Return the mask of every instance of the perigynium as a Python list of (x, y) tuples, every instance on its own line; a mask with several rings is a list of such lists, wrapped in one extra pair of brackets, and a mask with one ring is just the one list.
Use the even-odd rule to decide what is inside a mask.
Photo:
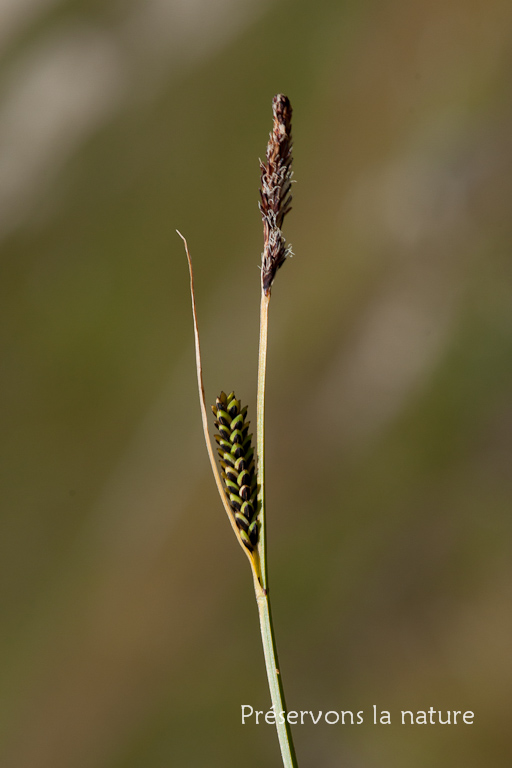
[(261, 633), (267, 674), (284, 768), (298, 768), (289, 725), (271, 615), (266, 548), (265, 447), (265, 390), (268, 326), (268, 312), (272, 286), (277, 272), (292, 253), (283, 236), (282, 227), (285, 216), (291, 210), (292, 158), (291, 120), (292, 110), (289, 99), (280, 93), (273, 98), (273, 125), (266, 151), (266, 162), (261, 162), (260, 208), (263, 224), (263, 250), (261, 260), (261, 289), (257, 400), (257, 446), (255, 455), (247, 419), (247, 407), (243, 407), (232, 391), (228, 396), (222, 391), (212, 408), (217, 432), (215, 436), (219, 457), (219, 466), (216, 461), (210, 437), (204, 389), (191, 257), (185, 237), (178, 232), (184, 243), (189, 266), (196, 356), (196, 368), (204, 436), (212, 470), (219, 494), (237, 539), (250, 562), (260, 622)]

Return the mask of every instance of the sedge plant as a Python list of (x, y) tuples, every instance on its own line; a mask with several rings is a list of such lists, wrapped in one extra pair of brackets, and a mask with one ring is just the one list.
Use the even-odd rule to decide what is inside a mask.
[(264, 241), (261, 266), (261, 291), (257, 399), (257, 439), (254, 447), (250, 433), (246, 409), (236, 397), (234, 392), (221, 392), (212, 406), (216, 431), (215, 438), (219, 461), (217, 465), (210, 435), (203, 379), (192, 264), (187, 242), (181, 233), (188, 259), (194, 328), (198, 389), (205, 441), (218, 492), (236, 537), (250, 563), (258, 609), (266, 669), (283, 764), (284, 768), (298, 768), (291, 732), (286, 716), (287, 711), (279, 666), (271, 611), (266, 548), (265, 455), (265, 389), (269, 307), (272, 286), (278, 270), (292, 253), (282, 233), (283, 220), (291, 208), (292, 160), (291, 118), (292, 111), (289, 99), (281, 93), (273, 98), (273, 125), (266, 151), (266, 162), (260, 161), (261, 181), (259, 208), (262, 216)]

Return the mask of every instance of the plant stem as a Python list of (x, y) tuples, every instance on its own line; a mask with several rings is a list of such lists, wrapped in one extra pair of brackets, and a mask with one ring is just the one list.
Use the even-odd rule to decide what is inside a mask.
[(268, 578), (266, 558), (265, 476), (265, 389), (268, 331), (268, 313), (270, 297), (262, 290), (260, 310), (260, 327), (257, 388), (257, 474), (260, 527), (258, 548), (260, 559), (262, 586), (265, 591), (268, 587)]
[[(286, 718), (287, 712), (283, 687), (280, 673), (270, 605), (266, 551), (265, 486), (265, 440), (264, 429), (265, 407), (265, 387), (268, 329), (268, 313), (270, 294), (262, 290), (260, 313), (260, 326), (257, 403), (257, 447), (258, 463), (257, 470), (260, 529), (258, 546), (261, 569), (261, 586), (255, 577), (254, 585), (259, 614), (261, 632), (266, 668), (272, 703), (276, 719), (276, 725), (284, 768), (298, 768), (290, 726)], [(284, 722), (280, 722), (280, 713), (284, 713)]]

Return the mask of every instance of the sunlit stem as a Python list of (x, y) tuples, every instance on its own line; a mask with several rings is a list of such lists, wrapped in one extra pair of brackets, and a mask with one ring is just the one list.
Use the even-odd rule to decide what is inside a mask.
[(254, 583), (259, 613), (261, 633), (267, 674), (272, 703), (276, 717), (276, 725), (284, 768), (298, 768), (290, 727), (286, 718), (287, 711), (279, 666), (270, 605), (266, 548), (265, 483), (265, 388), (268, 332), (268, 315), (270, 294), (262, 290), (260, 313), (260, 326), (257, 403), (257, 453), (258, 457), (257, 474), (260, 530), (258, 544), (262, 587), (255, 578)]

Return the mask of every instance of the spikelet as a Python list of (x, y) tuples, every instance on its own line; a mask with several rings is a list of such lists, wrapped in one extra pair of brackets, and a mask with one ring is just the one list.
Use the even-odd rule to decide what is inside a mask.
[(227, 395), (222, 391), (212, 408), (215, 418), (215, 425), (219, 434), (215, 435), (220, 458), (221, 472), (224, 488), (238, 528), (241, 541), (252, 552), (258, 540), (257, 503), (257, 489), (254, 454), (251, 444), (252, 435), (248, 435), (249, 423), (246, 419), (247, 407), (242, 408), (234, 393)]
[(277, 271), (292, 254), (291, 247), (287, 244), (282, 232), (283, 219), (291, 209), (292, 197), (291, 193), (292, 175), (292, 144), (291, 125), (292, 109), (289, 99), (282, 94), (277, 94), (273, 100), (273, 129), (270, 135), (266, 153), (266, 163), (260, 162), (261, 175), (260, 200), (259, 205), (263, 223), (264, 241), (264, 250), (262, 254), (262, 289), (268, 296)]

